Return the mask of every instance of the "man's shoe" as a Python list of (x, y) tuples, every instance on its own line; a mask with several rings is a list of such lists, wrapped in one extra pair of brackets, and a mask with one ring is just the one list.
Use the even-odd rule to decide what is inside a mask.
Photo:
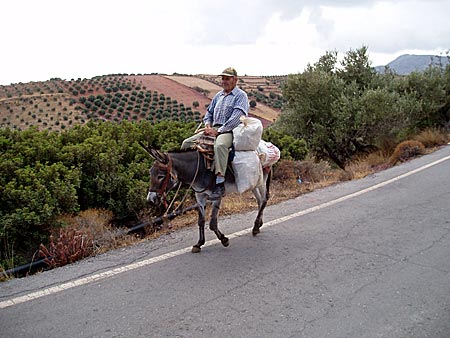
[(210, 196), (209, 195), (209, 200), (217, 200), (221, 198), (225, 195), (225, 188), (224, 183), (218, 183), (220, 184), (216, 184)]

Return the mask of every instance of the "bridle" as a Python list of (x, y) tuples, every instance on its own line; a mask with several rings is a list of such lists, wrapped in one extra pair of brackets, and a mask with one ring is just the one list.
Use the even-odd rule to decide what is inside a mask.
[[(167, 154), (168, 163), (166, 164), (159, 161), (158, 160), (154, 162), (154, 166), (166, 173), (162, 183), (158, 190), (156, 192), (162, 199), (164, 206), (166, 210), (165, 214), (166, 214), (174, 202), (182, 185), (179, 181), (177, 190), (169, 205), (167, 199), (167, 188), (171, 177), (176, 179), (176, 175), (172, 171), (172, 161), (171, 157)], [(189, 191), (192, 187), (197, 177), (199, 171), (200, 157), (199, 153), (197, 151), (197, 166), (195, 174), (180, 204), (180, 207), (186, 198)]]
[[(157, 160), (155, 161), (153, 166), (159, 169), (160, 170), (165, 172), (165, 176), (161, 185), (157, 191), (155, 192), (160, 196), (161, 196), (164, 206), (167, 210), (168, 206), (167, 195), (167, 188), (171, 177), (175, 177), (175, 176), (172, 172), (172, 160), (169, 155), (168, 157), (167, 155), (168, 160), (167, 164), (161, 162)], [(181, 186), (181, 184), (178, 185)]]

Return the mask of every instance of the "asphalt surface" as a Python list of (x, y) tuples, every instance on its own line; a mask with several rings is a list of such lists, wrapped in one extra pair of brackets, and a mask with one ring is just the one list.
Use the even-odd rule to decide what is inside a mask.
[[(195, 226), (131, 247), (114, 251), (68, 266), (0, 284), (0, 337), (317, 337), (450, 338), (450, 146), (433, 153), (365, 178), (329, 187), (268, 208), (265, 215), (266, 227), (254, 238), (249, 231), (257, 212), (221, 217), (219, 225), (222, 231), (231, 237), (230, 247), (225, 248), (215, 241), (209, 241), (200, 254), (189, 253), (190, 248), (197, 240), (197, 230)], [(213, 234), (208, 230), (208, 240), (213, 239)]]

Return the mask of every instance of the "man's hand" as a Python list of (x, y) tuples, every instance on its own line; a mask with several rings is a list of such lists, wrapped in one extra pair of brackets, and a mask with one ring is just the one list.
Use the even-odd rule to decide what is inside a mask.
[(216, 137), (219, 133), (213, 128), (208, 125), (206, 125), (206, 127), (204, 129), (204, 135), (208, 136), (212, 136)]

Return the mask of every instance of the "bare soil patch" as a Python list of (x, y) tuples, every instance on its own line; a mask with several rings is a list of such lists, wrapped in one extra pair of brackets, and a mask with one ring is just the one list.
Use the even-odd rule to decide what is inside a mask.
[(166, 78), (170, 79), (195, 90), (195, 88), (199, 88), (203, 90), (207, 98), (212, 99), (216, 93), (222, 89), (219, 85), (203, 79), (193, 76), (166, 76)]
[(157, 91), (157, 92), (162, 93), (167, 97), (171, 97), (172, 101), (173, 99), (188, 106), (192, 106), (193, 102), (197, 101), (199, 104), (199, 110), (204, 113), (204, 107), (208, 106), (211, 100), (197, 91), (170, 78), (160, 75), (137, 75), (135, 76), (129, 76), (130, 80), (135, 79), (139, 82), (149, 90)]

